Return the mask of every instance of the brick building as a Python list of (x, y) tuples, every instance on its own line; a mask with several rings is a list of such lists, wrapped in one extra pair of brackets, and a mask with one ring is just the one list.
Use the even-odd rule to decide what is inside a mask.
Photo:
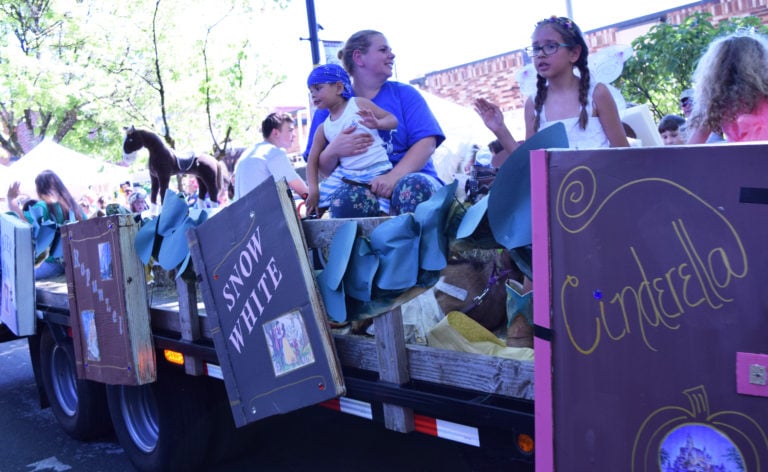
[[(472, 100), (476, 97), (485, 97), (496, 103), (505, 111), (523, 108), (526, 97), (520, 92), (515, 75), (528, 61), (523, 48), (502, 54), (446, 69), (429, 73), (418, 79), (412, 80), (411, 84), (423, 90), (461, 105), (472, 106)], [(617, 44), (628, 45), (636, 38), (646, 33), (655, 25), (661, 22), (680, 24), (689, 16), (696, 12), (710, 12), (715, 23), (725, 18), (752, 15), (761, 18), (763, 24), (768, 23), (768, 0), (703, 0), (672, 9), (663, 11), (585, 32), (585, 40), (592, 53), (604, 47)]]

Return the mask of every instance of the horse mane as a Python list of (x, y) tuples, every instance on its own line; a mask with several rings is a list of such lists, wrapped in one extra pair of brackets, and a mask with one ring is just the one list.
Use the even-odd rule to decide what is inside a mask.
[(164, 150), (174, 156), (177, 154), (156, 132), (142, 128), (135, 128), (133, 132), (141, 134), (144, 146), (148, 151)]

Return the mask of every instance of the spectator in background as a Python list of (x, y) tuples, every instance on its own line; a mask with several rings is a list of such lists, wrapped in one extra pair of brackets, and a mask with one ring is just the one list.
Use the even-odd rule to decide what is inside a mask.
[(688, 119), (693, 109), (693, 101), (694, 93), (693, 89), (689, 89), (684, 90), (681, 94), (679, 99), (680, 101), (680, 105), (684, 120)]
[(146, 200), (147, 196), (147, 192), (143, 188), (139, 187), (135, 187), (128, 199), (130, 212), (142, 214), (150, 208)]
[(124, 205), (127, 207), (129, 206), (128, 199), (130, 195), (133, 191), (130, 181), (126, 181), (120, 184), (120, 192), (123, 196)]
[[(35, 179), (36, 191), (40, 199), (30, 206), (25, 205), (26, 210), (20, 207), (17, 198), (20, 194), (20, 182), (15, 182), (9, 186), (7, 194), (7, 201), (10, 210), (22, 219), (32, 223), (36, 221), (40, 223), (54, 221), (58, 227), (70, 222), (87, 220), (87, 216), (61, 180), (52, 170), (44, 170)], [(64, 263), (63, 258), (50, 255), (35, 268), (35, 279), (41, 279), (53, 277), (64, 274)], [(57, 245), (60, 237), (60, 232), (57, 228), (55, 240), (50, 247)]]
[[(680, 104), (683, 115), (685, 119), (685, 123), (680, 128), (684, 142), (688, 142), (690, 135), (689, 118), (694, 108), (694, 89), (686, 89), (681, 93), (680, 100)], [(710, 143), (722, 142), (724, 139), (720, 131), (712, 131), (707, 138), (705, 142)]]
[(685, 137), (682, 129), (686, 122), (684, 118), (678, 115), (668, 114), (663, 117), (660, 121), (658, 127), (659, 134), (661, 135), (664, 145), (676, 145), (685, 144)]
[(244, 151), (234, 167), (234, 202), (266, 180), (271, 175), (276, 181), (285, 177), (290, 188), (299, 195), (306, 195), (308, 191), (307, 185), (296, 172), (287, 155), (286, 149), (290, 148), (294, 138), (294, 120), (288, 113), (270, 113), (262, 123), (261, 129), (264, 140)]
[(199, 183), (195, 176), (187, 174), (184, 177), (183, 181), (184, 189), (183, 189), (187, 204), (191, 208), (200, 208), (199, 195)]

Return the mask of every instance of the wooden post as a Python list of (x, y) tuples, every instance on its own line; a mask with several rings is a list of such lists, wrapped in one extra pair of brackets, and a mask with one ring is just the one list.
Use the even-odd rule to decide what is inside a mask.
[[(182, 339), (188, 341), (195, 341), (200, 339), (200, 324), (197, 306), (197, 290), (195, 284), (186, 281), (180, 277), (175, 279), (179, 298), (179, 318), (181, 334)], [(203, 370), (202, 361), (190, 356), (185, 356), (185, 373), (192, 375), (203, 375)]]
[[(391, 311), (374, 318), (374, 327), (377, 355), (378, 355), (380, 380), (402, 385), (410, 381), (401, 309), (398, 307)], [(413, 410), (409, 408), (385, 403), (383, 407), (385, 428), (404, 433), (412, 432), (415, 428)]]

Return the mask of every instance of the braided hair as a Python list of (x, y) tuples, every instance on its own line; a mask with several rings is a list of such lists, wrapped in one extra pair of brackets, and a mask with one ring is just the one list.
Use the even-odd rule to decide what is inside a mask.
[[(568, 48), (572, 49), (577, 46), (581, 47), (580, 55), (574, 65), (578, 68), (580, 77), (579, 94), (579, 101), (581, 105), (581, 111), (579, 117), (579, 125), (581, 129), (586, 129), (588, 118), (587, 108), (590, 83), (590, 75), (587, 63), (587, 59), (589, 51), (583, 36), (578, 26), (570, 18), (553, 16), (537, 22), (536, 29), (545, 26), (550, 26), (561, 35), (565, 44), (569, 44)], [(533, 126), (534, 132), (539, 130), (541, 113), (547, 94), (547, 80), (537, 73), (537, 92), (534, 100), (535, 112)]]

